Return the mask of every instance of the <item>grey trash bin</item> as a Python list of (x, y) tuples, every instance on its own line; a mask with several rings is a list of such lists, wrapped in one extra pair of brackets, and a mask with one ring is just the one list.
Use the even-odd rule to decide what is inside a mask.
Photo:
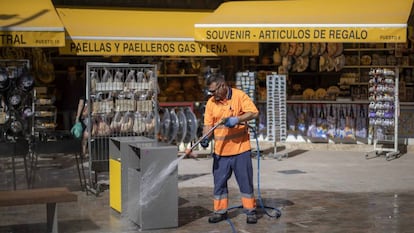
[(139, 142), (129, 144), (128, 161), (128, 207), (127, 211), (129, 219), (140, 226), (141, 230), (168, 228), (178, 227), (178, 155), (178, 151), (177, 146), (161, 142)]
[(111, 208), (125, 215), (127, 209), (128, 191), (128, 167), (127, 158), (128, 148), (130, 143), (150, 141), (157, 141), (154, 139), (141, 136), (126, 136), (124, 137), (111, 137), (109, 140), (109, 178), (110, 186), (109, 193), (110, 199), (109, 203)]

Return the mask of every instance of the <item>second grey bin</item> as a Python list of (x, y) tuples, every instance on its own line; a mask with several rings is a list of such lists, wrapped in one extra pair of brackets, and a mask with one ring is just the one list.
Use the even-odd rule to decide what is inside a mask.
[(127, 211), (129, 219), (139, 225), (142, 230), (167, 228), (178, 227), (178, 166), (178, 151), (177, 146), (160, 142), (139, 142), (129, 144), (128, 161), (128, 207)]

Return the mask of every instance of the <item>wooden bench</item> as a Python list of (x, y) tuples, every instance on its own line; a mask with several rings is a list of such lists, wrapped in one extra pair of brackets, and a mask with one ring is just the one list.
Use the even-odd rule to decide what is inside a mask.
[(71, 192), (66, 188), (48, 188), (30, 189), (22, 190), (0, 191), (0, 207), (12, 206), (23, 205), (42, 204), (46, 204), (47, 216), (47, 233), (58, 233), (57, 205), (55, 204), (62, 202), (70, 202), (77, 201), (77, 195)]

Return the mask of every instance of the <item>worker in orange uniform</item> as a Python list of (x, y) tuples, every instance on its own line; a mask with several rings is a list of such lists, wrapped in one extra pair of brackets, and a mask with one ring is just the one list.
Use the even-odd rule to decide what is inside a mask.
[(257, 108), (249, 96), (239, 89), (232, 88), (227, 85), (223, 75), (213, 74), (206, 79), (208, 90), (212, 96), (207, 102), (204, 117), (204, 122), (203, 135), (208, 134), (209, 130), (217, 124), (223, 123), (199, 143), (202, 147), (208, 147), (210, 139), (214, 138), (213, 168), (214, 184), (214, 214), (208, 218), (209, 223), (216, 223), (221, 221), (227, 219), (228, 199), (228, 188), (227, 183), (233, 172), (240, 190), (243, 207), (247, 215), (246, 223), (251, 224), (257, 223), (256, 208), (256, 200), (254, 196), (253, 179), (253, 172), (251, 154), (251, 147), (247, 121), (258, 118), (259, 113)]

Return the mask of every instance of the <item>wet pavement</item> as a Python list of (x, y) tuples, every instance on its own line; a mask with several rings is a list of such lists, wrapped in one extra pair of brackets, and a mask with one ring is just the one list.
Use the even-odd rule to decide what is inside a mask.
[[(254, 158), (255, 173), (260, 164), (260, 196), (264, 205), (271, 209), (259, 209), (259, 222), (254, 225), (246, 224), (246, 217), (241, 210), (236, 208), (230, 211), (230, 220), (210, 225), (207, 220), (212, 208), (212, 190), (211, 159), (208, 157), (197, 160), (187, 159), (180, 161), (178, 168), (179, 205), (178, 210), (178, 220), (179, 224), (177, 228), (142, 231), (125, 216), (120, 214), (109, 207), (109, 190), (105, 190), (97, 196), (81, 192), (73, 156), (67, 155), (41, 161), (44, 165), (37, 169), (34, 187), (46, 187), (67, 186), (78, 195), (78, 202), (58, 204), (59, 232), (64, 233), (87, 232), (94, 233), (143, 232), (211, 233), (226, 232), (254, 233), (271, 232), (336, 232), (340, 233), (359, 232), (385, 233), (414, 232), (414, 153), (410, 151), (399, 158), (391, 161), (386, 161), (384, 157), (366, 159), (363, 151), (347, 151), (303, 150), (297, 149), (288, 152), (288, 157), (279, 161), (270, 156), (265, 156), (259, 165)], [(0, 207), (0, 232), (10, 233), (31, 232), (45, 232), (45, 221), (46, 210), (45, 205)], [(0, 186), (3, 190), (12, 188), (11, 181), (10, 162), (3, 159), (1, 165), (1, 182)], [(240, 206), (239, 193), (233, 177), (229, 182), (230, 192), (230, 206)], [(17, 168), (18, 189), (27, 188), (21, 163)], [(283, 214), (280, 218), (268, 217), (276, 212), (270, 208), (279, 208)], [(101, 174), (100, 179), (106, 179), (108, 174)], [(255, 180), (256, 196), (259, 196), (257, 190), (257, 180)], [(59, 166), (47, 166), (52, 162)], [(164, 213), (161, 208), (158, 213)]]

